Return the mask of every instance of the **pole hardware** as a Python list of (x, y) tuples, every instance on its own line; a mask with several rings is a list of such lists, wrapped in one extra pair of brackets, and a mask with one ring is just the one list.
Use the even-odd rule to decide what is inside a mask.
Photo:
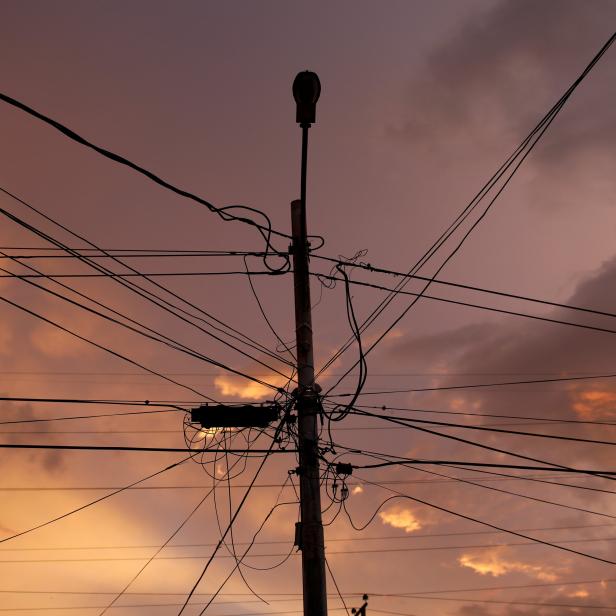
[(198, 423), (204, 428), (222, 428), (226, 427), (241, 428), (266, 428), (280, 417), (280, 407), (276, 405), (206, 405), (191, 409), (191, 422)]
[(316, 73), (309, 71), (304, 71), (299, 73), (295, 78), (292, 89), (294, 98), (296, 102), (296, 122), (303, 126), (313, 124), (316, 120), (316, 103), (320, 97), (321, 87), (320, 81)]

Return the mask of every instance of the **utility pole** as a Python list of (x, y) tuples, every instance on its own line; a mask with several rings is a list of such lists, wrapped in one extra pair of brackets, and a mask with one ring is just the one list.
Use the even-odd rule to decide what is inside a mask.
[(316, 118), (316, 103), (320, 94), (320, 84), (317, 74), (305, 70), (297, 75), (293, 84), (293, 95), (297, 105), (296, 119), (302, 130), (301, 179), (300, 199), (291, 202), (292, 236), (291, 252), (293, 256), (298, 385), (297, 392), (298, 431), (300, 502), (301, 519), (297, 535), (298, 545), (302, 555), (303, 600), (304, 616), (327, 616), (327, 602), (323, 524), (322, 526), (318, 447), (317, 416), (320, 412), (319, 388), (314, 380), (313, 338), (309, 278), (309, 250), (306, 215), (306, 186), (308, 130)]

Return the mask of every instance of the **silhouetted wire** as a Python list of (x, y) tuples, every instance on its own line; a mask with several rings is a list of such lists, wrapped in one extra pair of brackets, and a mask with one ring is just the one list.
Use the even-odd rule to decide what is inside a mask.
[(609, 445), (616, 445), (616, 441), (610, 441), (578, 437), (521, 431), (491, 427), (438, 421), (377, 414), (365, 411), (352, 407), (349, 411), (350, 414), (355, 414), (388, 421), (393, 419), (397, 425), (408, 425), (410, 429), (412, 424), (426, 424), (439, 426), (488, 432), (492, 433), (560, 440), (590, 444)]
[[(599, 425), (616, 426), (616, 422), (605, 422), (594, 420), (561, 419), (542, 417), (523, 416), (459, 411), (450, 411), (401, 407), (394, 407), (383, 405), (357, 405), (356, 403), (355, 407), (361, 409), (374, 409), (400, 411), (405, 411), (415, 413), (431, 413), (438, 414), (496, 418), (530, 420), (534, 422), (542, 422), (558, 424), (570, 424)], [(510, 425), (526, 425), (521, 423)]]
[[(548, 306), (603, 316), (616, 318), (616, 313), (585, 307), (576, 306), (532, 297), (479, 287), (471, 285), (436, 279), (431, 282), (438, 285), (447, 286), (489, 294), (507, 298), (521, 300)], [(400, 272), (374, 267), (370, 264), (358, 263), (354, 263), (353, 266), (361, 269), (365, 269), (371, 272), (387, 274), (425, 281), (430, 281), (429, 277), (417, 275), (411, 275)], [(343, 265), (347, 262), (319, 255), (313, 255), (313, 258), (320, 259)], [(394, 291), (395, 290), (384, 287), (378, 287), (384, 290)], [(321, 278), (323, 274), (315, 273), (314, 275)], [(400, 294), (414, 294), (400, 291)], [(354, 284), (361, 284), (361, 282), (351, 281)], [(424, 295), (425, 299), (429, 297)]]
[[(146, 258), (166, 259), (173, 258), (211, 258), (253, 256), (257, 257), (270, 256), (277, 256), (279, 252), (272, 252), (237, 250), (208, 250), (196, 249), (192, 250), (176, 249), (145, 249), (125, 248), (121, 249), (104, 248), (100, 249), (90, 248), (68, 247), (69, 251), (87, 256), (92, 259), (113, 259), (114, 257), (135, 258), (141, 259)], [(0, 250), (19, 251), (28, 251), (24, 253), (11, 254), (14, 259), (25, 260), (40, 259), (44, 260), (73, 259), (77, 258), (72, 254), (56, 254), (65, 252), (65, 248), (51, 247), (38, 247), (0, 246)]]
[(140, 479), (120, 488), (116, 489), (111, 492), (85, 504), (76, 508), (30, 528), (19, 532), (7, 537), (0, 539), (0, 543), (4, 543), (8, 541), (30, 533), (73, 515), (115, 495), (130, 489), (137, 485), (162, 474), (174, 468), (179, 466), (193, 457), (194, 454), (186, 457), (179, 461), (165, 467)]
[[(126, 315), (58, 281), (53, 281), (64, 288), (119, 316), (130, 323), (125, 323), (77, 301), (65, 296), (15, 273), (11, 273), (0, 267), (0, 271), (8, 272), (10, 277), (17, 278), (38, 289), (83, 310), (153, 341), (160, 343), (179, 352), (185, 353), (191, 357), (201, 360), (247, 379), (256, 381), (265, 386), (275, 389), (275, 387), (261, 380), (234, 369), (189, 347)], [(275, 368), (259, 360), (253, 359), (258, 363), (281, 375), (286, 376)], [(25, 266), (34, 269), (30, 266)]]
[[(464, 301), (428, 295), (421, 291), (417, 292), (405, 291), (394, 291), (397, 295), (411, 296), (415, 298), (409, 309), (420, 299), (426, 299), (450, 304), (478, 309), (512, 316), (516, 316), (554, 324), (564, 325), (572, 327), (605, 333), (616, 333), (616, 330), (602, 327), (579, 323), (548, 317), (530, 314), (512, 310), (487, 306)], [(354, 280), (350, 283), (352, 284), (382, 290), (391, 291), (395, 290), (388, 287), (372, 283)], [(311, 275), (318, 276), (337, 281), (343, 281), (343, 279), (329, 276), (322, 274), (312, 273)], [(355, 368), (357, 362), (349, 370), (349, 372)], [(341, 379), (347, 375), (343, 375)]]
[[(68, 252), (74, 257), (99, 272), (109, 276), (112, 280), (169, 313), (217, 340), (235, 349), (236, 348), (185, 317), (199, 320), (205, 323), (211, 328), (249, 347), (271, 355), (271, 351), (264, 346), (245, 335), (185, 298), (157, 282), (148, 278), (136, 269), (114, 256), (110, 255), (83, 236), (78, 234), (49, 216), (23, 199), (1, 187), (0, 191), (67, 233), (88, 244), (98, 251), (104, 252), (116, 263), (143, 278), (152, 285), (195, 310), (206, 318), (199, 317), (168, 301), (162, 297), (129, 280), (116, 277), (115, 272), (93, 261), (88, 257), (74, 251), (60, 241), (45, 233), (11, 213), (1, 208), (0, 212), (17, 224), (25, 228), (55, 246)], [(224, 330), (206, 319), (211, 319), (231, 332)]]
[[(242, 509), (251, 492), (254, 485), (270, 454), (273, 453), (273, 448), (277, 438), (272, 438), (268, 453), (264, 456), (257, 469), (249, 485), (229, 522), (225, 531), (222, 535), (214, 550), (208, 559), (200, 574), (188, 594), (177, 616), (182, 614), (189, 603), (198, 586), (205, 575), (209, 567)], [(281, 420), (276, 429), (275, 437), (277, 436), (285, 420)]]
[[(609, 48), (616, 38), (614, 33), (594, 57), (584, 70), (505, 163), (472, 200), (449, 228), (408, 273), (416, 273), (465, 220), (510, 166), (512, 170), (483, 211), (440, 265), (425, 285), (421, 293), (425, 292), (433, 281), (447, 264), (460, 249), (468, 237), (487, 214), (496, 200), (509, 183), (518, 169), (552, 123), (571, 95)], [(366, 355), (384, 338), (418, 301), (418, 296), (371, 345), (366, 351)], [(368, 326), (370, 319), (374, 320), (398, 294), (392, 293), (366, 320), (362, 329)], [(339, 356), (337, 352), (324, 366), (321, 371)], [(405, 278), (397, 287), (401, 290), (407, 283), (409, 279)], [(334, 388), (344, 379), (346, 375), (339, 379), (330, 389)], [(515, 160), (519, 156), (520, 160), (514, 165)], [(374, 313), (381, 311), (373, 318)], [(355, 367), (357, 361), (348, 372)]]
[[(411, 465), (408, 465), (408, 468), (432, 475), (453, 480), (459, 483), (470, 485), (501, 493), (509, 496), (513, 496), (562, 508), (579, 511), (580, 512), (609, 518), (616, 519), (616, 515), (596, 511), (562, 503), (546, 499), (499, 488), (470, 480), (465, 478), (460, 478), (442, 473), (440, 473)], [(457, 468), (452, 466), (451, 468)]]
[[(470, 440), (450, 434), (440, 432), (414, 425), (412, 429), (446, 439), (451, 440), (475, 447), (491, 451), (520, 459), (531, 461), (556, 467), (562, 470), (573, 471), (570, 467), (556, 463), (518, 453)], [(393, 423), (410, 426), (405, 421), (401, 421), (392, 417), (382, 416), (381, 419)], [(601, 472), (590, 472), (591, 475), (607, 479), (616, 480), (612, 477), (601, 475)]]
[[(359, 357), (359, 375), (355, 391), (351, 401), (342, 409), (335, 407), (328, 415), (329, 421), (339, 421), (344, 419), (357, 400), (365, 384), (367, 376), (367, 364), (363, 348), (360, 329), (355, 314), (349, 284), (349, 277), (343, 267), (336, 265), (336, 269), (342, 274), (344, 282), (345, 296), (345, 303), (348, 323), (357, 342)], [(331, 441), (333, 440), (331, 436), (330, 425), (328, 421), (328, 431)]]
[(55, 327), (62, 331), (71, 335), (78, 339), (112, 355), (127, 362), (179, 387), (187, 390), (203, 398), (212, 402), (216, 402), (215, 400), (190, 386), (181, 383), (132, 359), (124, 355), (75, 332), (48, 318), (28, 308), (10, 300), (4, 296), (0, 296), (0, 300), (24, 312), (41, 320), (46, 323)]
[[(530, 607), (561, 608), (566, 608), (577, 611), (581, 609), (616, 610), (616, 605), (606, 605), (575, 603), (537, 602), (518, 600), (499, 600), (477, 599), (470, 599), (447, 597), (427, 597), (420, 595), (402, 595), (397, 598), (406, 599), (427, 600), (482, 604), (520, 606)], [(378, 609), (371, 609), (372, 612), (394, 616), (415, 616), (407, 612), (401, 612)]]
[[(251, 276), (256, 276), (261, 275), (272, 276), (271, 272), (261, 271), (251, 271), (235, 270), (233, 271), (212, 271), (172, 272), (150, 272), (128, 273), (117, 273), (109, 274), (99, 273), (95, 274), (89, 273), (36, 274), (25, 274), (21, 276), (25, 279), (29, 279), (46, 278), (51, 280), (70, 279), (111, 278), (123, 279), (139, 277), (139, 278), (170, 277), (213, 276), (228, 276), (232, 275)], [(12, 274), (2, 274), (0, 279), (11, 277)], [(22, 262), (23, 267), (28, 266)]]
[[(236, 551), (233, 529), (232, 525), (229, 532), (231, 547), (224, 540), (223, 544), (230, 555), (232, 555), (237, 566), (237, 569), (244, 584), (248, 590), (252, 592), (254, 596), (264, 603), (269, 604), (266, 600), (252, 588), (240, 566), (241, 562), (238, 558)], [(228, 515), (230, 520), (233, 514), (231, 482), (231, 474), (232, 467), (229, 463), (229, 458), (228, 454), (224, 454), (226, 469), (226, 473), (224, 479), (226, 479), (227, 489)], [(220, 522), (216, 500), (216, 487), (214, 484), (213, 491), (213, 497), (215, 514), (219, 531), (222, 535), (222, 528)], [(223, 443), (227, 447), (227, 436), (225, 433)]]
[(383, 502), (365, 525), (361, 529), (365, 528), (374, 518), (382, 507), (388, 502), (396, 498), (404, 498), (448, 514), (506, 533), (540, 544), (600, 562), (611, 564), (616, 564), (616, 561), (609, 560), (598, 556), (589, 554), (544, 540), (524, 534), (518, 531), (507, 529), (465, 514), (440, 506), (417, 497), (408, 495), (399, 491), (362, 478), (367, 484), (379, 487), (395, 494)]
[(214, 490), (213, 487), (196, 505), (176, 528), (173, 532), (138, 571), (133, 576), (120, 592), (116, 594), (112, 600), (99, 614), (99, 616), (103, 616), (125, 593), (141, 574), (169, 543), (181, 530), (201, 507)]
[(220, 594), (220, 592), (232, 576), (236, 569), (239, 569), (240, 565), (248, 566), (253, 569), (263, 571), (276, 569), (286, 562), (293, 554), (293, 545), (287, 554), (252, 555), (255, 556), (279, 556), (284, 558), (274, 565), (266, 567), (257, 567), (253, 565), (248, 565), (243, 562), (248, 553), (255, 543), (256, 536), (259, 534), (272, 514), (278, 507), (293, 504), (299, 504), (299, 501), (291, 501), (289, 502), (276, 503), (268, 513), (255, 533), (247, 548), (239, 559), (236, 559), (236, 563), (233, 569), (231, 570), (215, 592), (211, 596), (204, 608), (200, 613), (201, 616)]
[[(77, 451), (117, 451), (140, 452), (177, 453), (185, 453), (188, 451), (195, 451), (185, 447), (149, 447), (105, 445), (76, 445), (54, 444), (32, 444), (0, 443), (0, 449), (54, 450)], [(297, 450), (293, 449), (275, 450), (270, 452), (270, 449), (242, 449), (206, 448), (197, 450), (196, 449), (195, 454), (208, 453), (223, 453), (225, 452), (233, 454), (260, 454), (297, 453)]]
[[(470, 469), (474, 472), (497, 477), (494, 478), (510, 479), (514, 478), (522, 481), (526, 481), (562, 487), (572, 488), (582, 490), (608, 494), (616, 494), (616, 491), (593, 487), (567, 483), (560, 481), (550, 481), (536, 477), (527, 475), (525, 476), (511, 475), (494, 471), (489, 471), (478, 469)], [(468, 470), (452, 465), (442, 465), (452, 469), (463, 470)], [(481, 478), (470, 478), (466, 477), (462, 479), (467, 479), (472, 480)]]
[[(162, 187), (182, 197), (186, 198), (206, 207), (210, 212), (217, 214), (223, 221), (237, 221), (256, 228), (266, 242), (267, 252), (271, 249), (280, 255), (271, 244), (271, 236), (273, 235), (291, 240), (291, 236), (273, 229), (269, 218), (263, 211), (247, 206), (232, 205), (220, 208), (215, 206), (206, 200), (188, 191), (178, 188), (150, 171), (119, 155), (94, 144), (61, 123), (35, 110), (24, 103), (5, 94), (0, 92), (0, 100), (23, 111), (29, 115), (51, 126), (70, 139), (96, 152), (106, 158), (129, 168), (137, 172)], [(233, 210), (240, 210), (262, 217), (266, 222), (265, 226), (247, 218), (230, 213)], [(321, 240), (321, 247), (324, 243), (324, 239), (319, 236), (310, 236)], [(275, 269), (285, 269), (283, 266)], [(286, 261), (288, 265), (288, 256)]]
[(325, 563), (328, 571), (336, 589), (338, 596), (347, 615), (349, 614), (349, 612), (346, 603), (340, 590), (332, 570), (327, 558), (325, 558)]
[(295, 363), (296, 358), (290, 347), (287, 344), (280, 336), (274, 328), (269, 319), (264, 309), (251, 278), (252, 272), (249, 272), (246, 255), (243, 259), (246, 273), (251, 291), (258, 306), (260, 312), (268, 327), (275, 337), (279, 342), (283, 349), (285, 349)]
[[(375, 391), (363, 391), (361, 395), (369, 395), (409, 393), (440, 391), (491, 387), (508, 386), (513, 386), (529, 384), (540, 384), (560, 382), (569, 382), (589, 380), (596, 380), (616, 378), (616, 374), (611, 373), (609, 374), (593, 375), (538, 379), (485, 383), (466, 384), (447, 386), (427, 387), (391, 390)], [(346, 393), (342, 394), (328, 394), (327, 397), (349, 397), (355, 395), (352, 393)]]

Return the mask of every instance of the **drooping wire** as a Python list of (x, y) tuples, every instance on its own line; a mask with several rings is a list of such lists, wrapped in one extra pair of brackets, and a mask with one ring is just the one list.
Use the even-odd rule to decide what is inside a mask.
[[(457, 229), (470, 215), (492, 188), (511, 166), (512, 171), (479, 216), (431, 277), (422, 290), (422, 295), (446, 265), (460, 249), (468, 237), (487, 214), (496, 200), (511, 180), (517, 170), (527, 157), (573, 93), (576, 89), (606, 52), (616, 39), (616, 32), (607, 41), (579, 76), (508, 159), (464, 209), (458, 217), (415, 265), (409, 270), (409, 274), (416, 274)], [(367, 350), (366, 354), (372, 350), (408, 312), (418, 302), (418, 296), (394, 321), (377, 339)], [(366, 328), (393, 300), (397, 293), (391, 293), (388, 299), (382, 301), (364, 323), (362, 330)], [(326, 369), (352, 343), (348, 341), (324, 366), (321, 371)], [(357, 364), (356, 362), (351, 369), (333, 385), (331, 389), (335, 388)], [(396, 286), (400, 291), (410, 279), (406, 278)], [(521, 159), (516, 163), (517, 158)]]
[[(272, 268), (264, 258), (265, 265), (273, 271), (280, 271), (289, 267), (288, 255), (278, 252), (271, 244), (272, 235), (288, 239), (292, 239), (289, 235), (272, 229), (271, 219), (262, 211), (248, 206), (235, 205), (223, 207), (217, 207), (206, 200), (190, 192), (175, 186), (152, 172), (131, 161), (126, 158), (94, 144), (61, 123), (35, 110), (24, 103), (3, 93), (0, 93), (0, 100), (51, 126), (70, 139), (96, 152), (106, 158), (129, 168), (144, 176), (160, 186), (180, 196), (188, 199), (206, 207), (209, 211), (216, 214), (224, 221), (237, 221), (256, 228), (265, 241), (267, 251), (273, 251), (284, 258), (284, 262), (279, 268)], [(261, 217), (265, 220), (265, 225), (260, 224), (254, 220), (231, 213), (233, 211), (241, 211)], [(313, 236), (321, 241), (319, 248), (323, 246), (325, 240), (319, 236)]]

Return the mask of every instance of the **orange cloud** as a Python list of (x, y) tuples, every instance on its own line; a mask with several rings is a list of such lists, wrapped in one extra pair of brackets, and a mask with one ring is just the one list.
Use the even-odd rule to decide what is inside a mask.
[(616, 416), (616, 392), (605, 390), (594, 389), (582, 391), (576, 390), (572, 393), (573, 400), (572, 407), (577, 415), (585, 419), (608, 418)]
[(422, 525), (410, 509), (406, 508), (396, 507), (379, 513), (382, 522), (395, 528), (400, 528), (405, 530), (405, 532), (410, 533), (422, 528)]
[(508, 573), (517, 572), (522, 573), (539, 580), (546, 581), (554, 581), (558, 578), (556, 572), (551, 568), (538, 565), (529, 564), (521, 561), (511, 560), (503, 557), (500, 550), (495, 549), (486, 553), (478, 554), (464, 554), (458, 558), (458, 563), (463, 567), (469, 568), (481, 575), (490, 575), (494, 577), (499, 577)]
[(568, 594), (567, 596), (571, 598), (586, 598), (591, 594), (586, 590), (579, 590)]
[[(244, 378), (233, 375), (219, 375), (214, 380), (214, 385), (220, 391), (223, 396), (234, 397), (238, 397), (242, 399), (259, 400), (273, 397), (275, 391), (261, 384)], [(281, 375), (271, 375), (266, 377), (260, 377), (264, 381), (276, 387), (282, 387), (288, 382)]]

